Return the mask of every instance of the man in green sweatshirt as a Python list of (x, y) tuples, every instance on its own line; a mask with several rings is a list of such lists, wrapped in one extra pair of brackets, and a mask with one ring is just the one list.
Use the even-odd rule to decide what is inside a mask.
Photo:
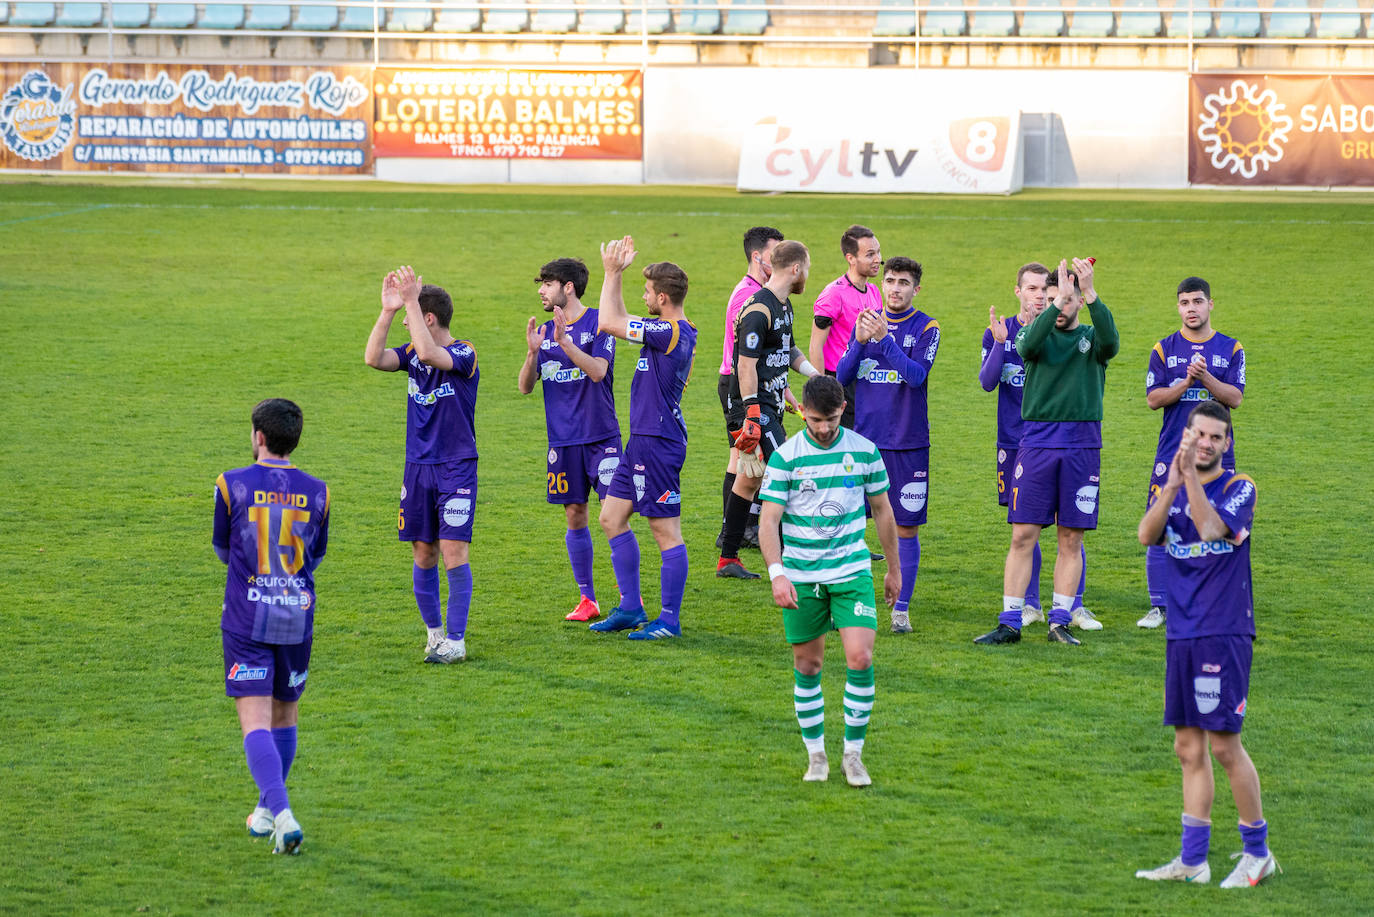
[[(1106, 363), (1119, 351), (1119, 338), (1111, 313), (1098, 297), (1093, 282), (1093, 259), (1074, 259), (1071, 273), (1065, 260), (1059, 263), (1056, 300), (1017, 335), (1015, 348), (1025, 362), (1026, 375), (1022, 405), (1023, 433), (1009, 489), (1008, 519), (1012, 526), (1012, 540), (1004, 572), (1003, 609), (996, 629), (975, 639), (975, 643), (986, 645), (1010, 644), (1020, 641), (1024, 596), (1030, 574), (1033, 553), (1043, 526), (1057, 525), (1057, 551), (1048, 640), (1077, 646), (1081, 642), (1068, 631), (1081, 572), (1083, 532), (1096, 528), (1100, 479), (1101, 422)], [(1086, 303), (1093, 324), (1080, 325), (1079, 312)]]

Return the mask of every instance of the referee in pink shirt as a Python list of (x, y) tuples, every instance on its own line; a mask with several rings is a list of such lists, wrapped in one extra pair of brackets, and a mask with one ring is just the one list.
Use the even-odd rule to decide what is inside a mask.
[[(848, 266), (846, 272), (823, 289), (814, 303), (814, 326), (810, 340), (808, 357), (813, 365), (822, 369), (828, 375), (835, 375), (840, 359), (847, 348), (859, 313), (865, 309), (881, 312), (883, 306), (880, 284), (869, 281), (880, 273), (883, 264), (880, 245), (872, 230), (856, 223), (850, 226), (841, 236), (840, 247)], [(844, 427), (854, 429), (854, 388), (852, 383), (846, 389), (846, 405), (841, 422)]]

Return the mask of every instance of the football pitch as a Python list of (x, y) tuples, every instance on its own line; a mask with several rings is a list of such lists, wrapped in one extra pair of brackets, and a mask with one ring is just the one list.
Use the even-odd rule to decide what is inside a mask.
[[(511, 913), (515, 914), (1368, 913), (1374, 899), (1368, 586), (1374, 563), (1367, 532), (1371, 349), (1362, 312), (1373, 299), (1374, 194), (1028, 192), (1009, 198), (748, 196), (714, 188), (455, 188), (263, 181), (83, 183), (10, 177), (0, 183), (0, 294), (6, 334), (0, 491), (0, 810), (4, 815), (0, 911), (32, 913)], [(864, 756), (875, 785), (802, 784), (806, 759), (792, 707), (791, 659), (767, 585), (713, 577), (725, 452), (716, 388), (725, 301), (745, 267), (740, 238), (749, 225), (773, 225), (812, 248), (811, 284), (793, 300), (805, 328), (815, 293), (844, 269), (838, 236), (853, 221), (873, 227), (887, 256), (910, 255), (926, 268), (917, 306), (940, 320), (943, 336), (931, 381), (931, 508), (908, 636), (877, 635), (877, 697)], [(1217, 889), (1240, 845), (1229, 788), (1218, 765), (1209, 887), (1139, 881), (1132, 874), (1178, 853), (1180, 773), (1162, 717), (1163, 632), (1144, 631), (1144, 552), (1135, 539), (1160, 423), (1143, 396), (1149, 347), (1179, 326), (1174, 287), (1192, 273), (1212, 283), (1215, 327), (1246, 346), (1249, 387), (1235, 418), (1238, 466), (1259, 484), (1253, 551), (1258, 638), (1244, 739), (1261, 776), (1271, 846), (1286, 872), (1247, 892)], [(684, 404), (691, 439), (683, 479), (683, 528), (691, 563), (680, 640), (642, 645), (562, 621), (575, 600), (560, 511), (546, 504), (543, 398), (515, 390), (540, 264), (564, 255), (588, 261), (592, 306), (602, 282), (597, 242), (633, 233), (642, 264), (671, 259), (691, 276), (686, 312), (702, 332)], [(1009, 529), (994, 497), (995, 400), (975, 379), (989, 304), (1010, 315), (1017, 266), (1074, 255), (1096, 256), (1098, 291), (1115, 316), (1123, 347), (1107, 371), (1100, 527), (1088, 536), (1088, 605), (1106, 625), (1076, 648), (1047, 644), (1038, 626), (1013, 648), (975, 648), (971, 638), (995, 626)], [(225, 572), (209, 546), (215, 475), (248, 462), (250, 406), (273, 395), (297, 400), (306, 415), (296, 463), (332, 485), (331, 548), (319, 572), (314, 651), (289, 789), (306, 837), (300, 858), (273, 857), (243, 829), (255, 797), (231, 703), (223, 696), (219, 620)], [(404, 263), (455, 294), (454, 332), (479, 352), (479, 493), (472, 556), (475, 590), (464, 666), (425, 666), (406, 549), (394, 535), (404, 450), (405, 376), (370, 371), (361, 360), (384, 272)], [(831, 764), (839, 760), (843, 658), (831, 640), (824, 677)], [(649, 614), (658, 595), (658, 556), (646, 526), (636, 519)], [(625, 432), (635, 347), (619, 347), (616, 400)], [(592, 525), (602, 609), (616, 599), (604, 536)], [(627, 276), (630, 312), (639, 312), (637, 266)]]

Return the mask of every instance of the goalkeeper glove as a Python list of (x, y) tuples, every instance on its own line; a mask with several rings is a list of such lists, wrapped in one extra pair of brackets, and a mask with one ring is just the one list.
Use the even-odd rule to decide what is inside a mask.
[(762, 435), (762, 426), (761, 409), (757, 402), (752, 402), (747, 405), (746, 415), (742, 426), (735, 437), (735, 446), (742, 455), (748, 453), (752, 454), (757, 447)]

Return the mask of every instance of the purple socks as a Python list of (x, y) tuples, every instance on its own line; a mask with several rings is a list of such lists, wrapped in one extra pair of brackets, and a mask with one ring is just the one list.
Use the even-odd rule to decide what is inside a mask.
[(920, 546), (919, 535), (908, 538), (898, 538), (898, 553), (902, 582), (900, 592), (893, 611), (902, 612), (907, 611), (919, 570), (920, 554)]
[(1239, 831), (1242, 837), (1244, 853), (1261, 858), (1268, 855), (1269, 851), (1267, 845), (1267, 822), (1262, 820), (1251, 827), (1244, 824), (1238, 824)]
[(577, 529), (569, 529), (564, 537), (573, 574), (581, 596), (595, 601), (596, 597), (593, 579), (593, 562), (594, 556), (592, 539), (588, 527)]
[(1042, 556), (1038, 541), (1033, 551), (1031, 574), (1025, 596), (1025, 603), (1038, 608), (1041, 607), (1040, 592), (1040, 578), (1042, 563)]
[(467, 623), (473, 588), (473, 581), (470, 564), (463, 564), (447, 571), (449, 590), (447, 609), (449, 639), (458, 640), (464, 637)]
[(283, 775), (283, 762), (272, 732), (264, 728), (250, 731), (244, 738), (244, 750), (250, 772), (260, 791), (260, 803), (271, 811), (274, 817), (289, 806)]
[(661, 553), (661, 571), (660, 576), (661, 598), (661, 612), (659, 619), (663, 624), (678, 625), (681, 603), (688, 575), (688, 559), (685, 544), (680, 544)]
[(1206, 861), (1210, 843), (1210, 822), (1184, 814), (1182, 820), (1181, 860), (1187, 866), (1198, 866)]
[(613, 569), (621, 595), (620, 608), (631, 611), (644, 607), (640, 589), (640, 553), (638, 543), (632, 530), (627, 531), (609, 540)]
[[(297, 726), (274, 728), (271, 731), (272, 738), (278, 752), (281, 764), (281, 779), (284, 786), (290, 771), (296, 753), (297, 741)], [(260, 790), (259, 806), (267, 807), (267, 803)]]
[(440, 612), (440, 589), (437, 565), (427, 569), (417, 566), (413, 566), (413, 589), (417, 605), (425, 625), (430, 628), (438, 628), (442, 623)]

